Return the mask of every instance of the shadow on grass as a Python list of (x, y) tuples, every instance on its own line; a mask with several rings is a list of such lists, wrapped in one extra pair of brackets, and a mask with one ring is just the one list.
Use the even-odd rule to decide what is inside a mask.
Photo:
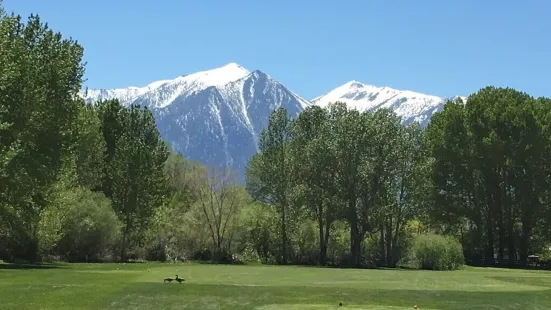
[(415, 303), (422, 309), (484, 309), (551, 309), (551, 290), (496, 292), (444, 290), (395, 290), (371, 288), (367, 289), (354, 288), (287, 286), (252, 286), (196, 284), (187, 281), (185, 284), (141, 283), (130, 286), (125, 290), (124, 303), (129, 302), (140, 308), (149, 304), (159, 306), (158, 301), (162, 300), (163, 306), (171, 306), (184, 303), (188, 308), (199, 309), (205, 308), (234, 309), (236, 305), (240, 305), (238, 309), (257, 309), (262, 306), (292, 304), (316, 305), (314, 304), (336, 305), (340, 302), (349, 306), (389, 306), (411, 308)]
[(0, 264), (0, 270), (19, 270), (40, 269), (53, 269), (64, 268), (66, 267), (60, 264), (46, 263), (42, 264), (20, 263), (2, 263), (4, 264)]

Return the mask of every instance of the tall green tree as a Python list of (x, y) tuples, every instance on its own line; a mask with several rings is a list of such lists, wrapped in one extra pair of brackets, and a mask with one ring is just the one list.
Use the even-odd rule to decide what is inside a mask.
[(110, 173), (111, 164), (117, 150), (119, 140), (124, 133), (124, 122), (127, 115), (126, 109), (122, 106), (118, 100), (114, 99), (112, 100), (100, 100), (94, 104), (97, 110), (100, 121), (100, 126), (102, 135), (105, 142), (105, 151), (103, 156), (104, 162), (102, 166), (102, 183), (101, 188), (107, 197), (112, 198), (113, 194), (113, 183), (112, 174)]
[(164, 166), (169, 154), (166, 144), (161, 140), (160, 135), (156, 127), (153, 114), (146, 108), (133, 105), (121, 113), (121, 121), (122, 134), (116, 139), (113, 157), (108, 164), (109, 168), (107, 177), (111, 186), (108, 191), (113, 202), (113, 206), (123, 225), (122, 237), (120, 249), (120, 259), (125, 261), (128, 247), (140, 243), (156, 208), (161, 206), (167, 194), (167, 181), (164, 171)]
[(376, 130), (373, 136), (371, 158), (366, 158), (366, 162), (371, 162), (374, 169), (370, 171), (374, 175), (368, 175), (366, 186), (370, 191), (375, 208), (372, 221), (378, 226), (380, 237), (380, 263), (389, 266), (395, 266), (405, 248), (404, 239), (406, 235), (407, 223), (415, 218), (421, 209), (426, 197), (428, 182), (427, 158), (423, 148), (423, 138), (421, 128), (415, 123), (405, 126), (401, 124), (400, 119), (395, 113), (381, 108), (374, 114), (374, 126)]
[(546, 213), (549, 173), (547, 160), (550, 146), (546, 131), (544, 106), (540, 106), (537, 100), (524, 93), (508, 88), (485, 87), (469, 97), (467, 103), (448, 103), (443, 111), (434, 116), (427, 132), (435, 162), (433, 173), (437, 196), (441, 204), (442, 219), (446, 219), (449, 228), (459, 229), (466, 249), (471, 259), (475, 256), (483, 257), (492, 265), (496, 256), (500, 263), (513, 263), (518, 256), (526, 264), (528, 253), (537, 250), (531, 242), (541, 222), (537, 220)]
[(319, 263), (325, 266), (331, 225), (337, 216), (337, 206), (331, 196), (335, 193), (333, 182), (336, 172), (333, 166), (331, 148), (330, 129), (327, 111), (317, 106), (310, 106), (303, 111), (293, 124), (293, 138), (291, 150), (292, 154), (292, 169), (296, 179), (297, 189), (303, 196), (303, 201), (309, 212), (317, 223), (319, 232)]
[(288, 233), (287, 224), (291, 198), (290, 194), (292, 182), (291, 165), (291, 158), (289, 154), (291, 137), (291, 121), (287, 111), (283, 108), (278, 108), (271, 113), (267, 127), (261, 134), (259, 145), (260, 153), (253, 158), (247, 170), (247, 184), (252, 197), (276, 206), (276, 207), (281, 218), (279, 227), (280, 243), (280, 251), (281, 255), (279, 259), (281, 263), (285, 264), (289, 261), (288, 256)]
[(104, 155), (106, 151), (106, 144), (101, 129), (101, 121), (98, 115), (98, 112), (95, 106), (81, 102), (79, 105), (79, 112), (74, 135), (75, 138), (73, 150), (77, 179), (79, 185), (92, 190), (100, 191), (104, 175)]
[(361, 212), (366, 210), (367, 204), (360, 205), (361, 192), (360, 194), (362, 176), (360, 167), (362, 163), (364, 152), (370, 147), (366, 144), (368, 135), (368, 122), (364, 121), (364, 117), (370, 117), (368, 112), (362, 114), (356, 110), (348, 109), (344, 103), (337, 102), (328, 106), (328, 112), (329, 126), (331, 129), (330, 139), (331, 143), (329, 147), (330, 153), (334, 155), (333, 163), (335, 171), (334, 185), (338, 190), (335, 194), (336, 197), (335, 202), (341, 206), (339, 216), (345, 219), (350, 225), (350, 246), (351, 264), (359, 267), (361, 259), (361, 243), (368, 229), (368, 221), (366, 212)]
[(33, 260), (37, 258), (37, 225), (41, 212), (47, 203), (47, 189), (56, 179), (71, 140), (71, 133), (78, 115), (76, 99), (81, 86), (85, 66), (82, 61), (83, 49), (77, 42), (71, 39), (64, 39), (61, 34), (53, 31), (35, 15), (31, 15), (25, 24), (20, 16), (10, 16), (0, 13), (0, 101), (0, 189), (0, 221), (9, 227), (9, 239), (17, 245), (11, 255)]

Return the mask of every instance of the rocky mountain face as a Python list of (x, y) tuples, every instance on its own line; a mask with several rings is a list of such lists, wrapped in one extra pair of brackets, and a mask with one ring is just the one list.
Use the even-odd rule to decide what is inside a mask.
[(258, 149), (258, 142), (262, 129), (266, 127), (271, 112), (278, 107), (284, 107), (293, 118), (310, 104), (325, 106), (332, 102), (343, 101), (350, 107), (362, 110), (371, 110), (383, 107), (392, 109), (403, 118), (405, 124), (416, 120), (425, 126), (434, 113), (442, 109), (446, 99), (418, 93), (368, 85), (353, 80), (310, 101), (304, 99), (290, 90), (268, 75), (258, 70), (251, 72), (235, 63), (231, 63), (222, 67), (178, 77), (172, 80), (165, 80), (154, 82), (144, 87), (131, 87), (120, 89), (90, 89), (83, 96), (87, 102), (116, 98), (124, 105), (138, 104), (149, 107), (156, 118), (158, 127), (163, 138), (171, 143), (174, 149), (190, 159), (197, 160), (208, 166), (224, 166), (238, 170), (243, 176), (248, 160)]
[(156, 117), (158, 128), (163, 138), (171, 143), (174, 149), (190, 159), (197, 160), (209, 166), (225, 166), (240, 171), (243, 175), (248, 161), (253, 154), (257, 152), (260, 133), (266, 127), (271, 111), (279, 107), (284, 107), (291, 116), (295, 117), (310, 103), (294, 93), (266, 74), (258, 70), (251, 72), (233, 63), (220, 68), (179, 77), (173, 80), (155, 82), (143, 88), (131, 87), (125, 89), (103, 90), (89, 90), (85, 98), (88, 103), (101, 99), (119, 98), (123, 105), (137, 104), (148, 106)]

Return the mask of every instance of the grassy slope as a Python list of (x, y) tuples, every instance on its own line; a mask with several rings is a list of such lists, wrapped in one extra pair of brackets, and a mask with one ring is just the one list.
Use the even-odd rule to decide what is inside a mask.
[[(190, 264), (83, 264), (57, 265), (53, 268), (29, 269), (9, 269), (9, 265), (0, 265), (0, 309), (233, 309), (411, 309), (415, 303), (421, 309), (551, 309), (551, 273), (542, 271), (527, 271), (469, 268), (461, 271), (443, 272), (391, 270), (346, 270), (305, 267), (203, 265)], [(163, 283), (163, 278), (177, 274), (186, 279), (186, 283)]]

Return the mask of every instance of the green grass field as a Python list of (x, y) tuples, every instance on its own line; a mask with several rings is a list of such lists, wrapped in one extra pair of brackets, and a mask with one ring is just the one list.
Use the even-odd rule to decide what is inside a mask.
[[(551, 309), (551, 272), (472, 268), (459, 271), (444, 272), (394, 270), (364, 270), (305, 267), (258, 266), (242, 266), (144, 263), (140, 264), (62, 264), (45, 268), (13, 269), (11, 265), (0, 265), (0, 309), (227, 309), (413, 309), (414, 304), (423, 309)], [(176, 274), (186, 279), (185, 283), (163, 283), (164, 278)]]

